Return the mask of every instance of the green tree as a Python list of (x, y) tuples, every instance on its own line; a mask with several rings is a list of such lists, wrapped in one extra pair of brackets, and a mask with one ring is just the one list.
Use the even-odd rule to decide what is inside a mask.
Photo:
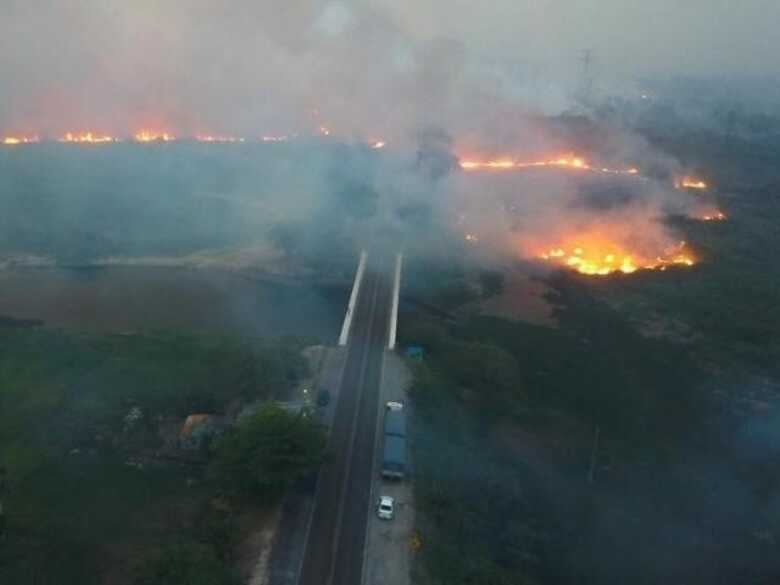
[(224, 437), (215, 445), (216, 455), (214, 466), (216, 473), (238, 492), (252, 496), (280, 493), (293, 482), (312, 470), (322, 461), (325, 444), (325, 436), (323, 428), (306, 415), (289, 413), (276, 404), (268, 403), (255, 414), (240, 421), (236, 430)]
[(448, 355), (441, 357), (452, 379), (462, 386), (481, 393), (487, 397), (498, 399), (523, 397), (523, 392), (519, 379), (517, 363), (513, 356), (503, 349), (493, 344), (477, 342), (479, 343), (455, 343), (451, 344)]

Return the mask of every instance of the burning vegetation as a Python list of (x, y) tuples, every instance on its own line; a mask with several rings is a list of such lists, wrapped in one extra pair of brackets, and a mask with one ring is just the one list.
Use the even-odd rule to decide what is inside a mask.
[(215, 143), (228, 143), (245, 142), (245, 138), (232, 136), (218, 135), (199, 135), (195, 137), (196, 142)]
[[(637, 167), (616, 168), (592, 162), (584, 156), (569, 154), (562, 156), (532, 160), (509, 157), (493, 158), (462, 157), (458, 162), (460, 168), (469, 174), (484, 171), (486, 175), (506, 173), (507, 184), (497, 187), (502, 194), (504, 210), (513, 216), (513, 253), (555, 267), (594, 277), (618, 274), (632, 274), (642, 271), (665, 271), (671, 267), (692, 267), (698, 260), (681, 236), (670, 233), (663, 224), (666, 215), (665, 194), (669, 191), (650, 178), (640, 184), (613, 183), (611, 178), (584, 186), (573, 183), (540, 183), (536, 180), (526, 184), (525, 179), (514, 179), (513, 171), (543, 168), (616, 176), (641, 176)], [(706, 221), (722, 221), (726, 216), (713, 205), (705, 205), (697, 198), (694, 207), (684, 204), (690, 217)], [(537, 197), (526, 197), (525, 193), (538, 193), (540, 189), (548, 190), (544, 207), (540, 210)], [(472, 244), (478, 241), (469, 230), (463, 237)], [(487, 218), (486, 224), (492, 225), (497, 218)]]
[(589, 234), (584, 236), (570, 238), (562, 245), (540, 252), (537, 257), (547, 262), (591, 276), (606, 276), (616, 273), (631, 274), (641, 270), (665, 270), (671, 266), (693, 266), (695, 262), (694, 257), (688, 250), (685, 242), (680, 242), (675, 246), (665, 250), (654, 257), (641, 254), (598, 234)]
[(459, 161), (460, 168), (466, 171), (482, 171), (486, 170), (507, 171), (549, 167), (556, 168), (579, 170), (618, 175), (639, 175), (639, 170), (634, 167), (623, 169), (615, 169), (591, 164), (583, 158), (571, 155), (567, 155), (549, 159), (533, 161), (520, 161), (510, 157), (503, 157), (485, 160), (466, 158)]
[(707, 208), (697, 212), (693, 216), (693, 218), (701, 221), (710, 222), (719, 222), (726, 221), (728, 218), (726, 214), (716, 208)]
[(2, 144), (11, 146), (15, 145), (28, 144), (32, 144), (40, 142), (38, 136), (7, 136), (3, 138)]
[[(228, 134), (217, 134), (205, 133), (186, 136), (182, 138), (170, 132), (157, 130), (144, 129), (122, 137), (91, 131), (76, 132), (70, 131), (56, 138), (48, 137), (41, 139), (38, 135), (28, 136), (14, 135), (0, 136), (0, 145), (11, 146), (49, 141), (67, 144), (95, 144), (116, 143), (126, 141), (146, 143), (193, 141), (207, 143), (231, 143), (260, 142), (265, 143), (286, 142), (298, 137), (297, 133), (280, 135), (270, 134), (265, 134), (258, 137), (250, 138)], [(384, 149), (387, 144), (385, 139), (373, 139), (364, 142), (369, 148), (376, 150)], [(320, 126), (314, 131), (314, 135), (324, 137), (330, 137), (334, 135), (328, 127)]]
[(104, 134), (90, 132), (76, 133), (68, 132), (58, 140), (58, 142), (65, 143), (105, 143), (118, 142), (118, 139), (108, 135)]
[(675, 180), (675, 187), (678, 189), (707, 190), (709, 186), (706, 182), (698, 178), (688, 176), (684, 176), (686, 177), (679, 178)]
[(168, 142), (175, 141), (176, 137), (169, 133), (145, 130), (142, 130), (134, 135), (134, 139), (138, 142), (144, 143), (157, 142)]

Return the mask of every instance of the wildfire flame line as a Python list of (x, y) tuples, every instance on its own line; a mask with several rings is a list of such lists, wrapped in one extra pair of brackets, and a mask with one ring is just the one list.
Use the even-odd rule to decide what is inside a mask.
[[(264, 135), (253, 138), (248, 138), (224, 134), (214, 134), (206, 133), (180, 138), (169, 132), (145, 129), (137, 132), (125, 138), (120, 138), (106, 134), (91, 131), (81, 132), (68, 132), (53, 141), (65, 144), (93, 144), (116, 143), (126, 141), (141, 143), (174, 142), (191, 140), (204, 143), (234, 143), (255, 142), (270, 143), (291, 141), (299, 136), (295, 133), (288, 135)], [(16, 145), (37, 143), (41, 141), (38, 136), (22, 136), (10, 135), (8, 136), (0, 136), (0, 145), (12, 146)], [(377, 139), (371, 139), (364, 143), (371, 148), (377, 150), (383, 149), (387, 144), (385, 140)], [(326, 137), (333, 135), (331, 130), (324, 126), (317, 129), (317, 134)]]
[(176, 137), (171, 134), (164, 132), (159, 133), (154, 131), (142, 130), (134, 135), (134, 139), (138, 142), (146, 143), (153, 142), (170, 142), (176, 140)]
[(111, 136), (100, 134), (94, 134), (90, 132), (74, 134), (75, 133), (68, 132), (57, 141), (63, 143), (105, 143), (118, 142), (119, 140)]
[[(197, 132), (181, 135), (173, 133), (171, 125), (164, 123), (154, 123), (138, 127), (137, 131), (122, 135), (122, 138), (90, 129), (70, 130), (60, 136), (54, 137), (50, 136), (44, 137), (44, 141), (55, 141), (61, 143), (85, 143), (92, 144), (121, 142), (125, 141), (141, 143), (192, 141), (207, 143), (281, 142), (298, 138), (298, 132), (286, 134), (264, 134), (246, 138), (223, 132), (213, 132), (213, 128), (199, 128)], [(333, 139), (338, 135), (327, 122), (321, 119), (319, 111), (315, 109), (312, 113), (317, 121), (302, 136), (316, 136)], [(15, 132), (6, 136), (0, 135), (0, 145), (15, 145), (39, 142), (38, 134), (19, 135)], [(367, 134), (362, 142), (372, 149), (378, 150), (386, 147), (386, 140), (381, 136)]]
[(639, 170), (633, 167), (626, 169), (613, 169), (591, 165), (585, 159), (577, 157), (561, 157), (555, 159), (525, 162), (507, 158), (496, 159), (484, 161), (466, 159), (460, 161), (460, 167), (466, 171), (495, 170), (520, 170), (534, 168), (551, 167), (580, 170), (619, 175), (639, 175)]
[(696, 217), (696, 219), (707, 222), (711, 222), (726, 221), (728, 218), (726, 214), (718, 210), (715, 211), (707, 212), (703, 215)]
[(695, 261), (692, 255), (688, 253), (685, 242), (681, 242), (676, 248), (653, 259), (644, 259), (637, 255), (620, 251), (616, 245), (612, 251), (598, 251), (590, 250), (584, 246), (564, 247), (552, 248), (538, 255), (541, 260), (547, 261), (589, 276), (606, 276), (616, 273), (631, 274), (641, 270), (659, 270), (664, 271), (671, 266), (693, 266)]
[(680, 189), (707, 190), (710, 187), (707, 183), (700, 179), (686, 176), (680, 179), (675, 180), (675, 188)]
[(214, 143), (228, 143), (245, 142), (245, 138), (229, 136), (213, 135), (199, 135), (195, 137), (195, 140), (199, 142)]
[(34, 144), (39, 142), (38, 136), (7, 136), (2, 139), (2, 144), (10, 146), (26, 144)]

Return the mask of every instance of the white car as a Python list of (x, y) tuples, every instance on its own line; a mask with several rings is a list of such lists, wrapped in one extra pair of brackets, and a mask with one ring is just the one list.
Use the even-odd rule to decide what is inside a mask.
[(389, 401), (386, 405), (388, 410), (399, 411), (403, 409), (403, 403), (398, 401)]
[(389, 520), (393, 519), (394, 515), (394, 498), (387, 496), (380, 496), (378, 500), (377, 507), (377, 514), (380, 519)]

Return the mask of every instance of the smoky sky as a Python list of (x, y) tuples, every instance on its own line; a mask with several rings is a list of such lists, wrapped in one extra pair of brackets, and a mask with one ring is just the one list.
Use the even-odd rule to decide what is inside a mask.
[(502, 118), (517, 112), (537, 111), (556, 112), (566, 108), (581, 71), (581, 50), (593, 49), (591, 72), (601, 84), (629, 86), (645, 75), (779, 75), (780, 38), (773, 29), (780, 20), (780, 4), (774, 0), (687, 0), (683, 2), (668, 0), (494, 0), (486, 3), (461, 0), (272, 1), (268, 0), (132, 0), (3, 0), (0, 10), (0, 130), (56, 135), (73, 129), (123, 133), (147, 126), (186, 134), (226, 132), (253, 135), (304, 132), (323, 125), (342, 135), (406, 140), (425, 124), (452, 127), (491, 126), (490, 114)]

